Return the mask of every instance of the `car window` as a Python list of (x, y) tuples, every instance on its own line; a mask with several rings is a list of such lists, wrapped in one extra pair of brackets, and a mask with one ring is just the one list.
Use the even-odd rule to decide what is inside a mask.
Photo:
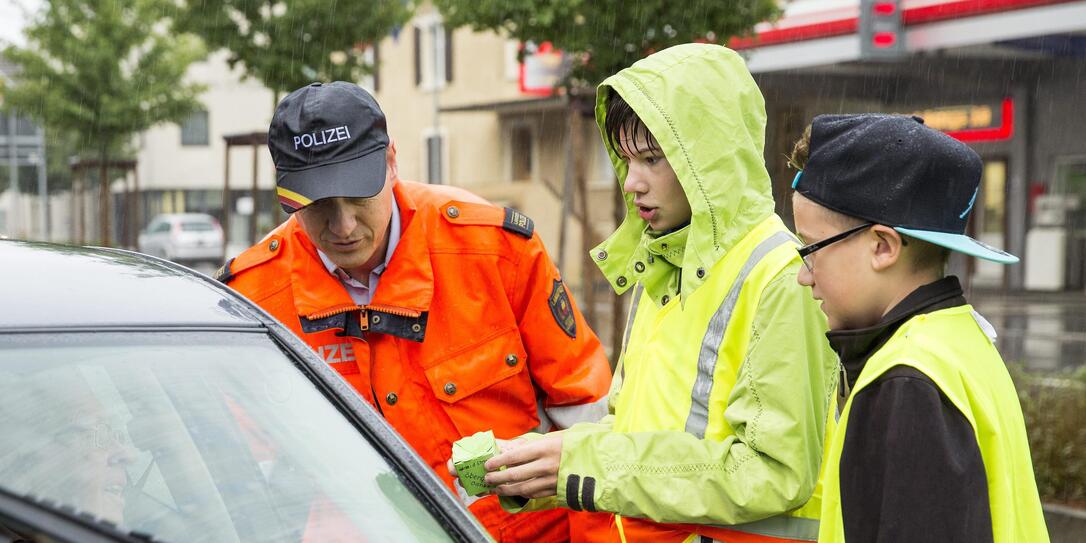
[(207, 221), (183, 221), (181, 224), (181, 230), (188, 232), (200, 232), (213, 231), (214, 227), (212, 223)]
[(171, 229), (171, 225), (168, 221), (164, 221), (157, 224), (152, 231), (156, 233), (161, 232), (166, 232)]
[(432, 516), (414, 488), (318, 390), (264, 333), (224, 332), (131, 332), (127, 333), (0, 334), (0, 486), (15, 493), (49, 499), (165, 541), (451, 541), (439, 522)]

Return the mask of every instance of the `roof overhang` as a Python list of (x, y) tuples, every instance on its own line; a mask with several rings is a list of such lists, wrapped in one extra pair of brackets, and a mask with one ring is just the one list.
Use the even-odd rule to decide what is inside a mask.
[(268, 132), (264, 131), (256, 131), (256, 132), (232, 134), (222, 135), (223, 139), (227, 147), (238, 146), (255, 146), (266, 145), (268, 140)]
[[(903, 12), (907, 50), (912, 53), (968, 47), (1033, 37), (1081, 32), (1086, 31), (1086, 0), (904, 0)], [(794, 16), (788, 15), (772, 24), (760, 25), (754, 37), (733, 39), (728, 45), (744, 54), (752, 74), (817, 67), (860, 60), (860, 40), (858, 32), (859, 1), (843, 6), (838, 2), (836, 8)]]
[(500, 115), (511, 114), (528, 114), (559, 110), (567, 108), (569, 103), (568, 97), (564, 95), (543, 98), (516, 99), (443, 107), (439, 109), (439, 113), (482, 112), (494, 112)]

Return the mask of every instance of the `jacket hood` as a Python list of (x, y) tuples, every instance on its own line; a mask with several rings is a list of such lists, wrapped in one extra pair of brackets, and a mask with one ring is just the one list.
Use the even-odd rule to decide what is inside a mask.
[[(607, 141), (605, 126), (608, 90), (613, 89), (627, 102), (657, 140), (688, 197), (692, 212), (676, 286), (687, 297), (708, 278), (706, 272), (739, 240), (774, 211), (769, 175), (764, 164), (764, 134), (766, 119), (764, 99), (740, 55), (722, 46), (703, 44), (683, 44), (650, 55), (605, 80), (597, 89), (595, 115), (603, 141)], [(638, 281), (645, 244), (642, 240), (648, 224), (639, 217), (632, 194), (623, 193), (628, 212), (619, 228), (592, 252), (592, 257), (617, 293), (622, 293)], [(607, 147), (621, 188), (628, 168), (614, 150)]]

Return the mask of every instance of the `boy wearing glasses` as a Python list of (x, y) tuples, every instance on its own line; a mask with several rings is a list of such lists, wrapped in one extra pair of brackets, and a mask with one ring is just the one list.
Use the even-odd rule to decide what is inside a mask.
[(627, 214), (619, 229), (590, 253), (617, 293), (634, 290), (624, 346), (610, 392), (611, 415), (599, 424), (579, 424), (566, 431), (504, 445), (504, 452), (487, 462), (487, 480), (499, 495), (535, 498), (526, 508), (558, 505), (575, 510), (616, 513), (605, 537), (611, 541), (682, 542), (694, 540), (753, 541), (812, 541), (817, 537), (819, 506), (816, 487), (837, 373), (837, 361), (823, 339), (827, 325), (808, 289), (795, 283), (801, 264), (793, 237), (775, 212), (763, 156), (765, 113), (763, 98), (742, 60), (735, 52), (716, 45), (686, 44), (655, 53), (602, 82), (597, 92), (596, 119), (625, 195)]
[(911, 117), (867, 114), (818, 116), (795, 149), (791, 163), (801, 170), (794, 182), (793, 207), (798, 234), (809, 244), (799, 250), (805, 264), (797, 279), (821, 301), (831, 329), (827, 336), (842, 361), (849, 392), (830, 443), (823, 473), (822, 513), (819, 542), (861, 541), (1047, 541), (1020, 405), (1003, 360), (993, 345), (995, 334), (990, 324), (967, 304), (957, 278), (943, 274), (951, 250), (1007, 265), (1019, 259), (964, 235), (968, 217), (977, 199), (982, 162), (974, 150)]

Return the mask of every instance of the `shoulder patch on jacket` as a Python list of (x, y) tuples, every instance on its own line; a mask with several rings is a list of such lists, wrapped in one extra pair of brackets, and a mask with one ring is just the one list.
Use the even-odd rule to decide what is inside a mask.
[(507, 230), (518, 234), (526, 238), (531, 238), (534, 228), (534, 224), (532, 220), (522, 213), (512, 208), (506, 207), (503, 224), (503, 228)]
[(548, 297), (548, 304), (558, 326), (571, 338), (576, 338), (576, 320), (572, 306), (566, 289), (561, 279), (553, 281), (552, 290)]
[(441, 215), (450, 223), (462, 225), (478, 225), (499, 226), (506, 230), (530, 239), (534, 230), (534, 222), (524, 214), (512, 208), (501, 208), (490, 204), (456, 201), (450, 201), (441, 207)]
[(224, 284), (229, 284), (230, 281), (234, 279), (234, 275), (231, 270), (231, 267), (236, 258), (231, 258), (221, 267), (217, 270), (213, 276), (214, 279)]
[(282, 236), (270, 236), (259, 243), (247, 249), (236, 257), (231, 259), (216, 273), (215, 278), (224, 283), (228, 283), (236, 277), (239, 273), (269, 261), (273, 259), (282, 253)]

